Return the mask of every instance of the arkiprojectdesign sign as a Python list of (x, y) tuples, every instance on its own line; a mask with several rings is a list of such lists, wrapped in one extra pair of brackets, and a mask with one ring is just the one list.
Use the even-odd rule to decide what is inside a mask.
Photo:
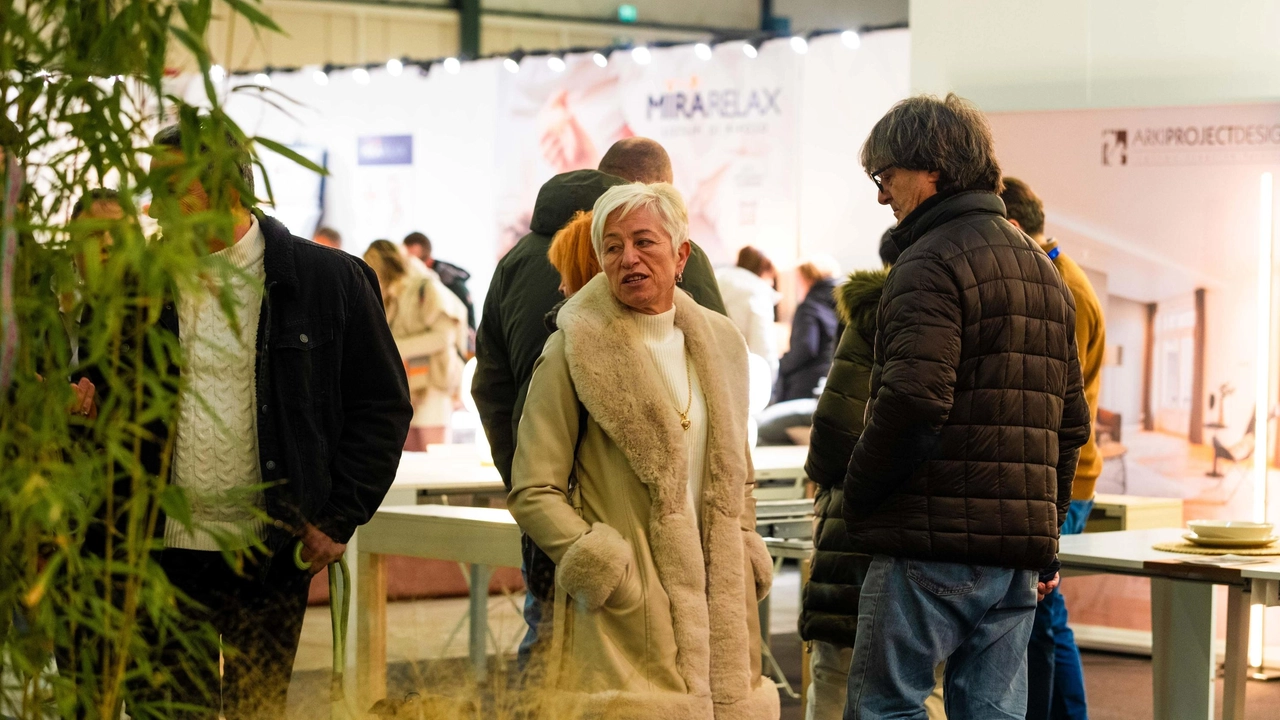
[(1183, 165), (1270, 162), (1280, 158), (1280, 122), (1274, 123), (1229, 123), (1197, 124), (1193, 123), (1102, 130), (1102, 166), (1143, 165)]

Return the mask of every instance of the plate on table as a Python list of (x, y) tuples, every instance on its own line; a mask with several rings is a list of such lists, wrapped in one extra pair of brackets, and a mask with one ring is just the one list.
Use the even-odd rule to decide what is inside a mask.
[(1275, 535), (1258, 539), (1241, 539), (1207, 538), (1190, 532), (1183, 535), (1185, 540), (1199, 546), (1215, 548), (1239, 548), (1243, 549), (1268, 547), (1280, 539)]

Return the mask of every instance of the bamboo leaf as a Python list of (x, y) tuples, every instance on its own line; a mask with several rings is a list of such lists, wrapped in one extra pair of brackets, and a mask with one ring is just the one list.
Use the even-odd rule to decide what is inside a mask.
[(237, 12), (244, 16), (251, 23), (256, 26), (264, 27), (278, 33), (283, 33), (283, 31), (270, 16), (258, 8), (252, 0), (223, 0)]
[(328, 175), (327, 170), (287, 146), (275, 141), (258, 136), (253, 138), (254, 142), (263, 146), (291, 160), (296, 163), (321, 175)]

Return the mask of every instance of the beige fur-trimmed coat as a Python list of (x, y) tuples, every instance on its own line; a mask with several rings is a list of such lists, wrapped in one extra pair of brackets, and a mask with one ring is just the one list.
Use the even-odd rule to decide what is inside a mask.
[[(519, 430), (509, 507), (521, 527), (557, 564), (556, 595), (547, 660), (547, 682), (573, 716), (617, 719), (706, 720), (775, 720), (780, 714), (775, 684), (761, 675), (757, 604), (770, 588), (772, 564), (754, 525), (753, 475), (747, 443), (747, 364), (745, 342), (731, 322), (677, 291), (675, 320), (706, 397), (708, 424), (708, 461), (703, 483), (701, 530), (688, 501), (686, 452), (680, 421), (626, 308), (614, 298), (602, 273), (566, 302), (534, 371)], [(580, 422), (579, 401), (586, 411), (586, 427), (575, 459)], [(568, 493), (570, 473), (576, 475), (579, 490), (571, 499)]]

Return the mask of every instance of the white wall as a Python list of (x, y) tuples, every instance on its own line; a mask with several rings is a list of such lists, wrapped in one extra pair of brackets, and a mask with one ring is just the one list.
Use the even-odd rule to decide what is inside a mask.
[(1218, 104), (1275, 100), (1280, 94), (1280, 3), (1275, 0), (1073, 0), (1069, 1), (1039, 0), (910, 0), (910, 25), (913, 37), (912, 86), (915, 92), (943, 93), (951, 90), (971, 99), (987, 111)]
[(1141, 393), (1143, 373), (1145, 325), (1146, 310), (1144, 304), (1123, 298), (1112, 296), (1107, 299), (1109, 312), (1107, 318), (1107, 346), (1121, 348), (1119, 365), (1104, 366), (1099, 403), (1100, 407), (1120, 414), (1125, 427), (1138, 424), (1141, 419)]
[[(845, 271), (880, 267), (878, 246), (881, 233), (896, 222), (889, 208), (877, 204), (875, 186), (867, 177), (859, 161), (859, 151), (873, 124), (904, 95), (908, 84), (908, 53), (889, 50), (911, 44), (911, 36), (905, 29), (865, 34), (860, 50), (831, 53), (823, 63), (807, 63), (803, 79), (803, 114), (801, 122), (801, 173), (799, 197), (800, 255), (823, 252), (835, 257)], [(814, 42), (844, 50), (837, 35), (815, 38)]]

